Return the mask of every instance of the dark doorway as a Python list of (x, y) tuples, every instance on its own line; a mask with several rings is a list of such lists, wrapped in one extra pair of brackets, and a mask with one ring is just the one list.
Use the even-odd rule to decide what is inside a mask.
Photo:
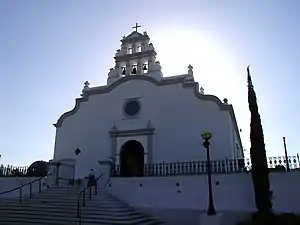
[(135, 140), (131, 140), (129, 141), (125, 142), (121, 149), (120, 154), (120, 175), (124, 177), (143, 176), (144, 164), (144, 150), (143, 145), (139, 142)]

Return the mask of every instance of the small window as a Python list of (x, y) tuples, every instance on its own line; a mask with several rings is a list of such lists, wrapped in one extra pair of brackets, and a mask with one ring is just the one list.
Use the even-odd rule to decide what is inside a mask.
[(128, 54), (132, 54), (132, 48), (128, 48), (127, 53)]
[(142, 51), (142, 47), (140, 46), (137, 47), (137, 52), (141, 52)]

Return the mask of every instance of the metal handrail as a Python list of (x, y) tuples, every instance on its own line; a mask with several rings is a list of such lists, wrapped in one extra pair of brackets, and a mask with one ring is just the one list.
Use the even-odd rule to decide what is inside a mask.
[(42, 179), (46, 178), (48, 176), (43, 176), (45, 177), (41, 177), (25, 184), (22, 184), (21, 186), (5, 191), (1, 192), (0, 195), (3, 195), (14, 191), (19, 190), (19, 201), (21, 205), (23, 202), (23, 193), (22, 188), (29, 185), (29, 194), (31, 199), (32, 195), (32, 184), (36, 182), (39, 182), (39, 193), (41, 193), (41, 183)]
[[(88, 185), (84, 189), (80, 191), (78, 195), (77, 208), (77, 218), (79, 218), (79, 224), (81, 224), (81, 216), (82, 206), (84, 206), (85, 206), (86, 194), (85, 194), (88, 189), (89, 189), (89, 200), (93, 199), (92, 198), (92, 186), (95, 186), (95, 195), (99, 194), (98, 193), (98, 181), (103, 175), (103, 173), (97, 177), (94, 182)], [(80, 199), (82, 195), (82, 205), (80, 203)]]

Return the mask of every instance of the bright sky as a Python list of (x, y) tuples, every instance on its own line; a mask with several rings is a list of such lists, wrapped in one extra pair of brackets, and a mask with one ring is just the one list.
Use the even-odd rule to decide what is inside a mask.
[(66, 111), (72, 109), (83, 88), (83, 83), (87, 80), (94, 86), (105, 85), (109, 68), (114, 66), (113, 56), (120, 45), (119, 39), (132, 32), (131, 28), (137, 22), (142, 24), (141, 32), (146, 30), (158, 54), (165, 76), (187, 73), (188, 63), (193, 65), (195, 78), (208, 94), (213, 94), (222, 99), (226, 97), (234, 107), (244, 147), (249, 153), (249, 114), (247, 98), (246, 65), (251, 64), (252, 78), (258, 98), (259, 108), (262, 120), (268, 156), (284, 155), (282, 137), (286, 136), (289, 155), (295, 155), (300, 152), (297, 141), (300, 124), (297, 98), (300, 94), (299, 86), (300, 65), (299, 61), (300, 43), (300, 1), (296, 0), (283, 1), (239, 0), (194, 0), (176, 1), (175, 5), (173, 0), (131, 0), (127, 2), (114, 0), (106, 1), (53, 0), (49, 1), (26, 0), (28, 1), (2, 0), (0, 4), (0, 74), (1, 78), (0, 137), (0, 164), (28, 165), (37, 160), (48, 160), (53, 157), (55, 129), (52, 125)]

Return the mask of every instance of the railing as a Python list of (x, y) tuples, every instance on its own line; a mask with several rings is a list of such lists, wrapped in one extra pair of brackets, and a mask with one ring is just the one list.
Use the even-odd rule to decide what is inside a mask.
[[(296, 156), (288, 156), (286, 161), (286, 157), (285, 156), (271, 157), (267, 157), (267, 161), (268, 167), (270, 170), (270, 171), (279, 170), (286, 170), (288, 164), (290, 169), (293, 170), (299, 170), (300, 168), (300, 158), (298, 153)], [(251, 161), (250, 159), (246, 159), (245, 161), (246, 165), (247, 168), (251, 169)]]
[[(92, 198), (92, 186), (96, 187), (95, 188), (95, 195), (99, 194), (98, 193), (98, 180), (104, 175), (102, 174), (98, 176), (93, 183), (91, 183), (85, 188), (78, 194), (77, 209), (77, 218), (79, 218), (79, 225), (81, 224), (81, 221), (82, 207), (86, 205), (86, 191), (89, 190), (89, 200), (93, 199)], [(82, 197), (82, 205), (80, 204), (80, 200)]]
[(0, 168), (0, 177), (21, 177), (26, 176), (28, 168), (28, 167), (25, 166), (19, 167), (14, 166), (10, 165), (6, 165), (8, 166), (1, 165)]
[(25, 184), (22, 184), (21, 186), (5, 191), (0, 193), (0, 195), (2, 195), (13, 192), (19, 190), (19, 203), (22, 204), (23, 202), (23, 188), (27, 186), (29, 186), (29, 196), (31, 199), (32, 195), (32, 184), (36, 183), (37, 181), (38, 183), (38, 193), (41, 193), (42, 189), (42, 179), (47, 178), (45, 177), (41, 177)]
[[(161, 176), (184, 175), (203, 174), (207, 173), (207, 161), (195, 161), (193, 162), (184, 162), (164, 163), (146, 164), (141, 168), (136, 171), (121, 171), (121, 165), (116, 165), (112, 177), (125, 176)], [(223, 160), (211, 161), (211, 172), (216, 174), (247, 172), (251, 170), (251, 159), (227, 159)], [(288, 162), (290, 170), (299, 170), (300, 166), (299, 155), (295, 156), (289, 156), (287, 162), (284, 157), (268, 157), (267, 159), (268, 165), (270, 172), (275, 171), (286, 171), (286, 166)]]

